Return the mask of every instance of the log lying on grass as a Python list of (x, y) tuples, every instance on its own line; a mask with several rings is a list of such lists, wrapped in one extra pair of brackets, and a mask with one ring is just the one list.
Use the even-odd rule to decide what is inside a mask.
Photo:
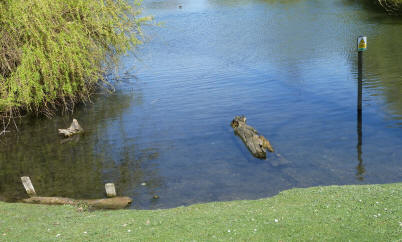
[(237, 116), (232, 120), (231, 125), (234, 130), (235, 134), (239, 136), (252, 154), (254, 156), (261, 159), (266, 159), (266, 150), (271, 151), (269, 152), (274, 152), (274, 150), (269, 142), (265, 137), (261, 135), (252, 127), (246, 124), (246, 117), (242, 116)]
[(61, 134), (65, 136), (65, 137), (69, 137), (76, 134), (82, 133), (84, 131), (82, 127), (81, 127), (76, 119), (73, 119), (73, 120), (69, 128), (65, 129), (58, 129), (59, 134)]
[(59, 205), (80, 205), (84, 204), (96, 209), (121, 209), (125, 208), (132, 203), (132, 199), (128, 197), (117, 197), (102, 199), (81, 200), (77, 200), (69, 198), (59, 197), (33, 197), (25, 199), (21, 201), (25, 203), (36, 204)]
[[(76, 200), (71, 198), (59, 197), (40, 197), (36, 196), (36, 193), (29, 177), (25, 176), (20, 178), (30, 198), (24, 199), (21, 201), (25, 203), (36, 204), (59, 205), (74, 205), (79, 206), (86, 205), (89, 207), (96, 209), (122, 209), (126, 207), (133, 202), (130, 197), (115, 197), (103, 199)], [(108, 196), (116, 196), (115, 187), (113, 183), (107, 183), (105, 186), (106, 192)]]

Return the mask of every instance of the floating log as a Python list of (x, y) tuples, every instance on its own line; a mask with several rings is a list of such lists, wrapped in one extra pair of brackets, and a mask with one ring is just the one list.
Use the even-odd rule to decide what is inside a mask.
[(75, 119), (74, 118), (69, 128), (65, 129), (58, 129), (59, 134), (61, 134), (65, 136), (65, 137), (69, 137), (76, 134), (82, 133), (84, 130), (79, 124), (77, 120)]
[(32, 198), (23, 199), (22, 202), (26, 203), (35, 204), (58, 205), (80, 205), (85, 204), (93, 208), (98, 209), (121, 209), (125, 208), (132, 203), (132, 199), (128, 197), (118, 197), (102, 199), (79, 200), (69, 198), (59, 197), (30, 197)]
[(264, 159), (266, 158), (266, 149), (271, 152), (275, 152), (271, 145), (269, 141), (263, 136), (258, 133), (254, 128), (246, 124), (246, 116), (237, 116), (232, 120), (231, 125), (234, 130), (234, 133), (241, 138), (244, 143), (255, 158)]
[(36, 193), (31, 181), (29, 177), (28, 176), (25, 176), (21, 177), (21, 180), (25, 189), (27, 193), (30, 197), (35, 196), (36, 196)]
[(105, 185), (105, 189), (107, 197), (116, 197), (116, 193), (115, 186), (113, 183), (106, 183)]

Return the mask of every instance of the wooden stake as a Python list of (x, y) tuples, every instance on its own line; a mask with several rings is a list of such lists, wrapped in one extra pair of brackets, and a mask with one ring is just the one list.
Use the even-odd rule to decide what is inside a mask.
[(30, 197), (36, 196), (36, 193), (31, 181), (29, 177), (27, 176), (23, 176), (25, 177), (21, 177), (21, 180), (25, 189), (27, 193)]
[(116, 192), (114, 183), (106, 183), (105, 186), (106, 193), (107, 197), (116, 197)]

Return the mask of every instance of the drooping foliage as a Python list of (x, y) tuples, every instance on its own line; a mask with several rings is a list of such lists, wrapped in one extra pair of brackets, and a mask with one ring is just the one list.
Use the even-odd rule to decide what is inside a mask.
[(400, 0), (376, 0), (377, 5), (378, 5), (384, 9), (389, 15), (402, 15), (402, 1)]
[(18, 110), (24, 110), (30, 112), (49, 114), (58, 106), (70, 111), (74, 103), (88, 100), (91, 94), (100, 83), (106, 83), (105, 74), (110, 68), (116, 64), (119, 56), (141, 43), (141, 25), (151, 19), (147, 17), (140, 17), (140, 2), (136, 1), (131, 4), (123, 0), (0, 0), (0, 117), (4, 117)]

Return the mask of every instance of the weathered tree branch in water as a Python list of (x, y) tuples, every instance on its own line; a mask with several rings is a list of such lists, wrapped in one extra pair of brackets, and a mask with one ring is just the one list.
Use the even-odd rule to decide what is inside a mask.
[(266, 159), (266, 149), (271, 152), (275, 152), (271, 145), (269, 141), (263, 136), (258, 133), (254, 128), (246, 124), (246, 117), (242, 116), (237, 116), (232, 120), (231, 125), (234, 130), (234, 133), (239, 136), (250, 151), (255, 157), (262, 159)]
[(58, 129), (59, 134), (61, 134), (65, 136), (65, 137), (69, 137), (76, 134), (82, 133), (84, 131), (82, 127), (81, 127), (76, 119), (73, 119), (73, 120), (69, 128), (65, 129)]
[(132, 199), (128, 197), (117, 197), (102, 199), (79, 200), (69, 198), (59, 197), (33, 197), (25, 199), (21, 200), (25, 203), (36, 204), (59, 205), (78, 205), (85, 204), (93, 208), (98, 209), (122, 209), (126, 207), (132, 203)]

